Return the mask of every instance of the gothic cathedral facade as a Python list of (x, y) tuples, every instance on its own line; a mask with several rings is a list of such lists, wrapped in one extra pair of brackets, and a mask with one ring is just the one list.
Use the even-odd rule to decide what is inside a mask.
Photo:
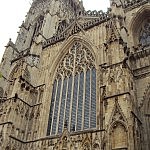
[(83, 2), (78, 0), (34, 0), (24, 22), (22, 24), (15, 43), (10, 40), (7, 45), (2, 60), (0, 68), (1, 73), (0, 84), (0, 149), (4, 150), (150, 150), (150, 0), (110, 0), (110, 7), (107, 12), (99, 11), (87, 11), (84, 9)]

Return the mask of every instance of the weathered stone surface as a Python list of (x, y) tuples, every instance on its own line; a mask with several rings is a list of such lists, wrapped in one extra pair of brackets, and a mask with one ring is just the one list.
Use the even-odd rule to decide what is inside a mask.
[[(1, 76), (0, 81), (0, 149), (5, 150), (97, 150), (150, 150), (150, 49), (150, 2), (147, 0), (110, 0), (111, 6), (107, 12), (97, 11), (85, 11), (81, 1), (77, 0), (35, 0), (32, 5), (27, 15), (26, 20), (22, 24), (17, 38), (16, 43), (8, 42), (0, 67)], [(82, 126), (78, 131), (79, 122)], [(53, 92), (56, 87), (57, 93)], [(70, 114), (65, 118), (66, 113)], [(91, 124), (95, 125), (93, 128)]]

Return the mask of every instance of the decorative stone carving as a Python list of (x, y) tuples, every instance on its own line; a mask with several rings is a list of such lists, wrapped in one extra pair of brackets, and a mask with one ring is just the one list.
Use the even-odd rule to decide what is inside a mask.
[(59, 66), (57, 70), (57, 78), (61, 77), (63, 75), (67, 76), (71, 75), (74, 70), (75, 73), (79, 71), (79, 72), (83, 70), (83, 68), (90, 68), (95, 65), (95, 63), (94, 65), (95, 60), (92, 54), (88, 48), (84, 45), (79, 42), (75, 42), (71, 49), (69, 50), (68, 54), (64, 57)]
[(100, 148), (99, 144), (95, 143), (93, 146), (93, 149), (91, 150), (99, 150)]
[[(145, 93), (140, 89), (148, 81), (150, 73), (149, 70), (149, 64), (150, 46), (147, 46), (149, 41), (149, 0), (109, 0), (113, 3), (106, 13), (102, 11), (85, 11), (81, 4), (81, 0), (34, 0), (25, 20), (21, 26), (17, 40), (15, 44), (10, 41), (6, 47), (6, 51), (3, 63), (1, 64), (3, 77), (0, 82), (1, 86), (7, 94), (4, 94), (0, 87), (0, 131), (2, 130), (3, 135), (0, 134), (0, 149), (9, 150), (71, 150), (130, 149), (138, 149), (150, 150), (147, 148), (138, 146), (138, 142), (142, 146), (142, 142), (149, 147), (148, 143), (149, 139), (149, 86)], [(132, 34), (132, 28), (136, 34), (137, 28), (133, 29), (135, 24), (137, 26), (139, 20), (142, 25), (141, 32), (139, 25), (140, 36), (134, 40)], [(138, 110), (137, 102), (144, 95), (140, 110), (135, 115), (132, 111)], [(144, 140), (140, 142), (141, 135), (139, 125), (145, 129), (142, 134)], [(47, 126), (51, 133), (46, 135), (46, 130)], [(51, 134), (53, 130), (53, 126), (56, 127), (55, 133)], [(134, 42), (138, 43), (137, 40), (142, 44), (136, 46)], [(142, 23), (143, 19), (148, 19), (148, 21)], [(48, 126), (48, 117), (51, 121)], [(68, 122), (68, 127), (65, 123), (66, 119)], [(9, 97), (15, 94), (14, 98)], [(119, 99), (115, 101), (115, 96)], [(135, 18), (137, 21), (132, 23)], [(54, 100), (58, 99), (57, 104)], [(100, 70), (98, 64), (102, 67)], [(51, 89), (53, 85), (55, 90)], [(38, 84), (46, 84), (41, 86)]]
[(111, 5), (116, 5), (118, 7), (123, 6), (122, 1), (118, 0), (111, 0)]
[(67, 150), (67, 145), (68, 141), (67, 143), (67, 137), (65, 136), (62, 140), (62, 149), (66, 149)]
[(90, 144), (89, 143), (85, 143), (83, 149), (84, 150), (90, 150)]
[(116, 20), (115, 19), (111, 19), (111, 20), (107, 22), (106, 29), (107, 32), (106, 39), (107, 42), (105, 43), (110, 43), (116, 41), (116, 40), (120, 40), (121, 38), (121, 36), (117, 28), (116, 24)]
[(140, 6), (141, 5), (148, 3), (148, 0), (124, 0), (124, 5), (125, 11), (129, 11)]
[(125, 122), (126, 122), (125, 116), (124, 115), (120, 107), (117, 99), (116, 98), (115, 103), (112, 114), (110, 121), (110, 125), (111, 124), (118, 121)]
[[(63, 20), (59, 25), (58, 30), (55, 35), (51, 38), (47, 40), (44, 42), (43, 43), (43, 48), (47, 48), (45, 47), (55, 44), (57, 42), (58, 42), (62, 41), (70, 36), (79, 32), (82, 31), (86, 30), (94, 26), (95, 25), (100, 24), (102, 22), (110, 19), (110, 15), (109, 12), (104, 13), (103, 11), (84, 11), (82, 15), (77, 17), (78, 18), (74, 20), (70, 20), (69, 24), (72, 24), (68, 26), (68, 22), (65, 21), (67, 20)], [(83, 20), (82, 18), (83, 16)], [(85, 19), (86, 18), (88, 19)]]

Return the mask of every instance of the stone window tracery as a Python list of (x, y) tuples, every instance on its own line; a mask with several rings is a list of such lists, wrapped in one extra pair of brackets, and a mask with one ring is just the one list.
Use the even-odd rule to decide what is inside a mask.
[(53, 135), (62, 133), (65, 122), (66, 120), (68, 124), (68, 130), (73, 132), (74, 131), (86, 130), (87, 129), (96, 128), (96, 77), (95, 60), (91, 52), (86, 46), (79, 42), (75, 42), (71, 48), (70, 47), (69, 51), (63, 59), (58, 67), (55, 80), (53, 84), (53, 88), (50, 108), (49, 119), (48, 124), (47, 135)]
[(139, 43), (144, 46), (149, 45), (150, 45), (150, 18), (147, 19), (147, 20), (142, 23), (142, 25), (139, 38)]

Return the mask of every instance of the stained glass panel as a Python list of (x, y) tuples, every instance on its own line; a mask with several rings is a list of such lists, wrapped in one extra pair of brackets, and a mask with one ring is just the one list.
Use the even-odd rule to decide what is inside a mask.
[(51, 102), (49, 117), (48, 127), (47, 131), (47, 135), (50, 135), (61, 134), (63, 131), (64, 122), (67, 121), (69, 131), (72, 132), (83, 130), (85, 129), (96, 128), (96, 70), (94, 67), (94, 63), (95, 61), (93, 56), (89, 49), (85, 46), (78, 42), (75, 42), (75, 43), (71, 49), (70, 47), (68, 54), (64, 57), (57, 70), (56, 80), (54, 82), (52, 95)]

